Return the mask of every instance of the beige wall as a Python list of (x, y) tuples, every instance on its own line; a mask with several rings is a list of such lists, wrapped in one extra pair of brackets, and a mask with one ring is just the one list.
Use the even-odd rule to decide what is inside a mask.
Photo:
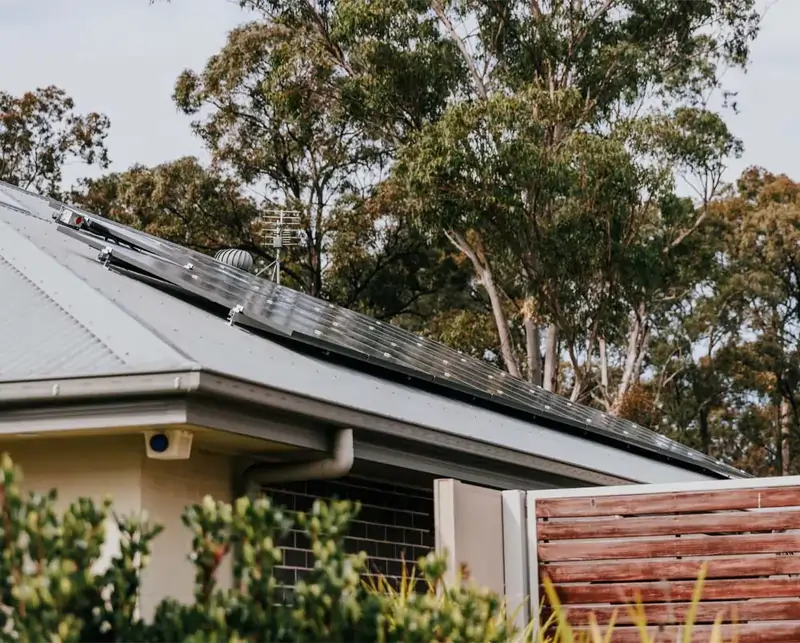
[[(174, 597), (188, 602), (192, 599), (194, 574), (192, 565), (187, 557), (191, 547), (192, 534), (181, 522), (181, 515), (185, 506), (199, 502), (206, 495), (228, 502), (232, 500), (232, 459), (227, 456), (199, 452), (193, 448), (192, 458), (182, 461), (163, 461), (144, 458), (142, 472), (142, 506), (154, 522), (164, 525), (165, 529), (156, 541), (150, 565), (143, 575), (142, 610), (146, 616), (164, 595)], [(232, 576), (229, 558), (217, 576), (220, 586), (230, 587)]]
[(438, 554), (448, 556), (448, 582), (454, 582), (460, 565), (465, 564), (470, 571), (472, 580), (493, 590), (505, 598), (507, 611), (520, 629), (529, 621), (529, 574), (527, 554), (527, 526), (525, 518), (525, 491), (500, 491), (464, 483), (451, 479), (437, 479), (434, 484), (434, 493), (436, 528), (436, 549)]
[[(9, 452), (24, 474), (23, 489), (43, 492), (53, 488), (58, 489), (60, 510), (79, 497), (90, 497), (100, 501), (107, 495), (113, 496), (115, 510), (122, 515), (146, 511), (151, 520), (163, 524), (165, 529), (155, 542), (150, 566), (143, 576), (141, 604), (142, 614), (147, 617), (161, 598), (168, 596), (189, 602), (192, 596), (193, 571), (187, 558), (191, 543), (191, 535), (179, 519), (185, 505), (198, 502), (207, 494), (224, 501), (232, 500), (232, 466), (230, 456), (206, 453), (193, 448), (191, 459), (183, 461), (160, 461), (148, 459), (145, 455), (143, 438), (139, 435), (114, 437), (32, 439), (0, 445), (0, 450)], [(116, 531), (111, 529), (106, 554), (112, 553), (117, 543)], [(230, 565), (220, 573), (220, 585), (230, 585)]]

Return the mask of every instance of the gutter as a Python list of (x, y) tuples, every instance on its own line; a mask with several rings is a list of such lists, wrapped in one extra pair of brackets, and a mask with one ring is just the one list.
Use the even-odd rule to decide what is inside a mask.
[(198, 391), (200, 384), (200, 371), (192, 369), (162, 372), (133, 372), (126, 374), (4, 382), (0, 382), (0, 406), (23, 405), (34, 403), (51, 403), (94, 400), (110, 398), (114, 399), (140, 397), (159, 395), (183, 395)]

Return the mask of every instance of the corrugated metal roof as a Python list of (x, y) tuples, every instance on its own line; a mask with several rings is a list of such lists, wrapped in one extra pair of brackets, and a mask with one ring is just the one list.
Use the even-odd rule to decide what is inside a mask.
[(8, 186), (0, 183), (0, 203), (5, 199), (11, 201), (11, 205), (16, 204), (26, 210), (28, 214), (46, 220), (50, 220), (55, 209), (53, 200), (42, 196)]
[[(68, 240), (58, 233), (51, 219), (50, 201), (1, 185), (3, 198), (0, 204), (0, 333), (0, 382), (51, 377), (79, 376), (196, 368), (196, 364), (183, 353), (127, 311), (116, 305), (84, 278), (82, 267), (90, 266), (108, 272), (91, 257), (76, 255), (82, 264), (72, 271), (54, 256), (53, 247), (67, 250)], [(118, 279), (122, 290), (127, 280)]]
[(44, 378), (64, 373), (97, 374), (123, 371), (126, 364), (101, 341), (77, 320), (60, 307), (43, 291), (5, 260), (0, 257), (0, 290), (4, 303), (0, 308), (0, 381)]
[(19, 200), (13, 197), (8, 190), (4, 189), (2, 185), (0, 185), (0, 205), (13, 210), (25, 213), (29, 213)]

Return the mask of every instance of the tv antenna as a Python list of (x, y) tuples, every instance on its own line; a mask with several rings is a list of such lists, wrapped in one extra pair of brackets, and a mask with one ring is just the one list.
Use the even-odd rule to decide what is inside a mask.
[(301, 224), (299, 211), (275, 210), (269, 210), (257, 220), (263, 227), (261, 233), (266, 236), (274, 251), (274, 260), (258, 272), (257, 276), (270, 270), (269, 278), (277, 284), (280, 284), (282, 250), (288, 247), (300, 245), (301, 236)]

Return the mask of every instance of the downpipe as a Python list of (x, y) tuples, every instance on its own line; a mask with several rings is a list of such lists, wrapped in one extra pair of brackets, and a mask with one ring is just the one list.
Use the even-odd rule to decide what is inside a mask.
[(323, 459), (303, 462), (279, 463), (258, 463), (247, 468), (242, 475), (242, 482), (246, 493), (251, 496), (258, 494), (263, 486), (272, 483), (279, 483), (300, 481), (338, 478), (346, 475), (350, 472), (354, 462), (354, 449), (353, 428), (343, 428), (337, 430), (333, 438), (332, 448), (328, 457)]

